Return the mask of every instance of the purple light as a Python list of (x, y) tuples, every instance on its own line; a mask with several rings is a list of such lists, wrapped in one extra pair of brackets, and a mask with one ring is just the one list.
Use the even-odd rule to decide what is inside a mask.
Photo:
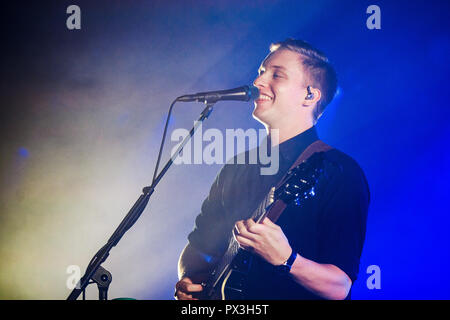
[(23, 158), (27, 158), (29, 155), (29, 151), (24, 147), (20, 147), (18, 150), (18, 152), (19, 156)]

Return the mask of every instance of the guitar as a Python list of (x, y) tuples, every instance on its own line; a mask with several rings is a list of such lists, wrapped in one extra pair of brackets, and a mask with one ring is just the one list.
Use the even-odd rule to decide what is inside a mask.
[[(288, 171), (284, 178), (277, 186), (272, 188), (253, 213), (251, 217), (256, 223), (261, 223), (264, 218), (268, 218), (275, 222), (288, 204), (293, 203), (297, 206), (301, 206), (304, 201), (315, 196), (315, 188), (320, 178), (324, 175), (325, 167), (328, 161), (324, 157), (324, 152), (317, 152), (294, 168)], [(241, 248), (233, 236), (231, 236), (229, 242), (228, 249), (209, 276), (206, 281), (202, 283), (203, 289), (201, 293), (196, 295), (197, 298), (205, 300), (240, 300), (245, 299), (245, 282), (251, 266), (253, 254), (250, 252)]]

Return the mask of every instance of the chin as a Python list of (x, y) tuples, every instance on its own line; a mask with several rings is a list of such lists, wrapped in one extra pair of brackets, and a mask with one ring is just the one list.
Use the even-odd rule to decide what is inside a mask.
[(268, 118), (267, 120), (265, 116), (264, 118), (264, 113), (260, 111), (257, 109), (255, 109), (252, 114), (253, 118), (262, 124), (267, 127), (268, 123)]

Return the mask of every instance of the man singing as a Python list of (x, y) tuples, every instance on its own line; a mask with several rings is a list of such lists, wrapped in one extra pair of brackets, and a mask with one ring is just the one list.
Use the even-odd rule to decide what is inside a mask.
[[(236, 164), (232, 161), (225, 165), (218, 174), (195, 222), (194, 230), (188, 235), (188, 243), (180, 256), (178, 269), (179, 279), (175, 287), (175, 298), (180, 299), (195, 299), (203, 289), (202, 283), (226, 251), (230, 237), (234, 236), (240, 247), (253, 253), (254, 257), (249, 273), (245, 281), (244, 299), (350, 299), (350, 291), (359, 271), (359, 262), (364, 242), (369, 201), (369, 188), (363, 172), (357, 163), (347, 155), (333, 148), (324, 153), (327, 160), (337, 164), (336, 169), (327, 175), (327, 180), (315, 189), (315, 196), (300, 206), (289, 204), (275, 224), (267, 217), (259, 224), (250, 217), (270, 189), (278, 183), (303, 151), (318, 139), (315, 124), (335, 95), (337, 86), (336, 73), (325, 55), (304, 41), (290, 39), (271, 45), (270, 52), (261, 65), (254, 83), (261, 95), (255, 100), (254, 117), (267, 128), (269, 142), (279, 150), (279, 169), (276, 175), (261, 175), (261, 164)], [(278, 139), (271, 139), (271, 132), (278, 132)]]

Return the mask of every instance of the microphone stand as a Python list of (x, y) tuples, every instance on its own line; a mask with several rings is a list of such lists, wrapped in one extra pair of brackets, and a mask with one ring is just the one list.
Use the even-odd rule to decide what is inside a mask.
[(119, 225), (107, 242), (94, 256), (86, 269), (85, 273), (66, 300), (76, 300), (82, 292), (84, 301), (86, 285), (96, 282), (99, 289), (99, 300), (106, 300), (108, 287), (112, 279), (111, 273), (104, 269), (101, 265), (107, 258), (111, 249), (118, 243), (127, 230), (131, 228), (141, 215), (148, 203), (151, 196), (154, 192), (155, 188), (181, 151), (185, 145), (194, 134), (203, 121), (209, 117), (213, 109), (213, 105), (217, 102), (217, 99), (203, 101), (206, 105), (199, 118), (195, 123), (188, 136), (186, 136), (176, 151), (157, 176), (156, 175), (163, 147), (170, 115), (173, 107), (179, 98), (177, 98), (172, 103), (169, 110), (161, 144), (157, 162), (153, 178), (152, 184), (143, 188), (142, 193), (133, 206)]

